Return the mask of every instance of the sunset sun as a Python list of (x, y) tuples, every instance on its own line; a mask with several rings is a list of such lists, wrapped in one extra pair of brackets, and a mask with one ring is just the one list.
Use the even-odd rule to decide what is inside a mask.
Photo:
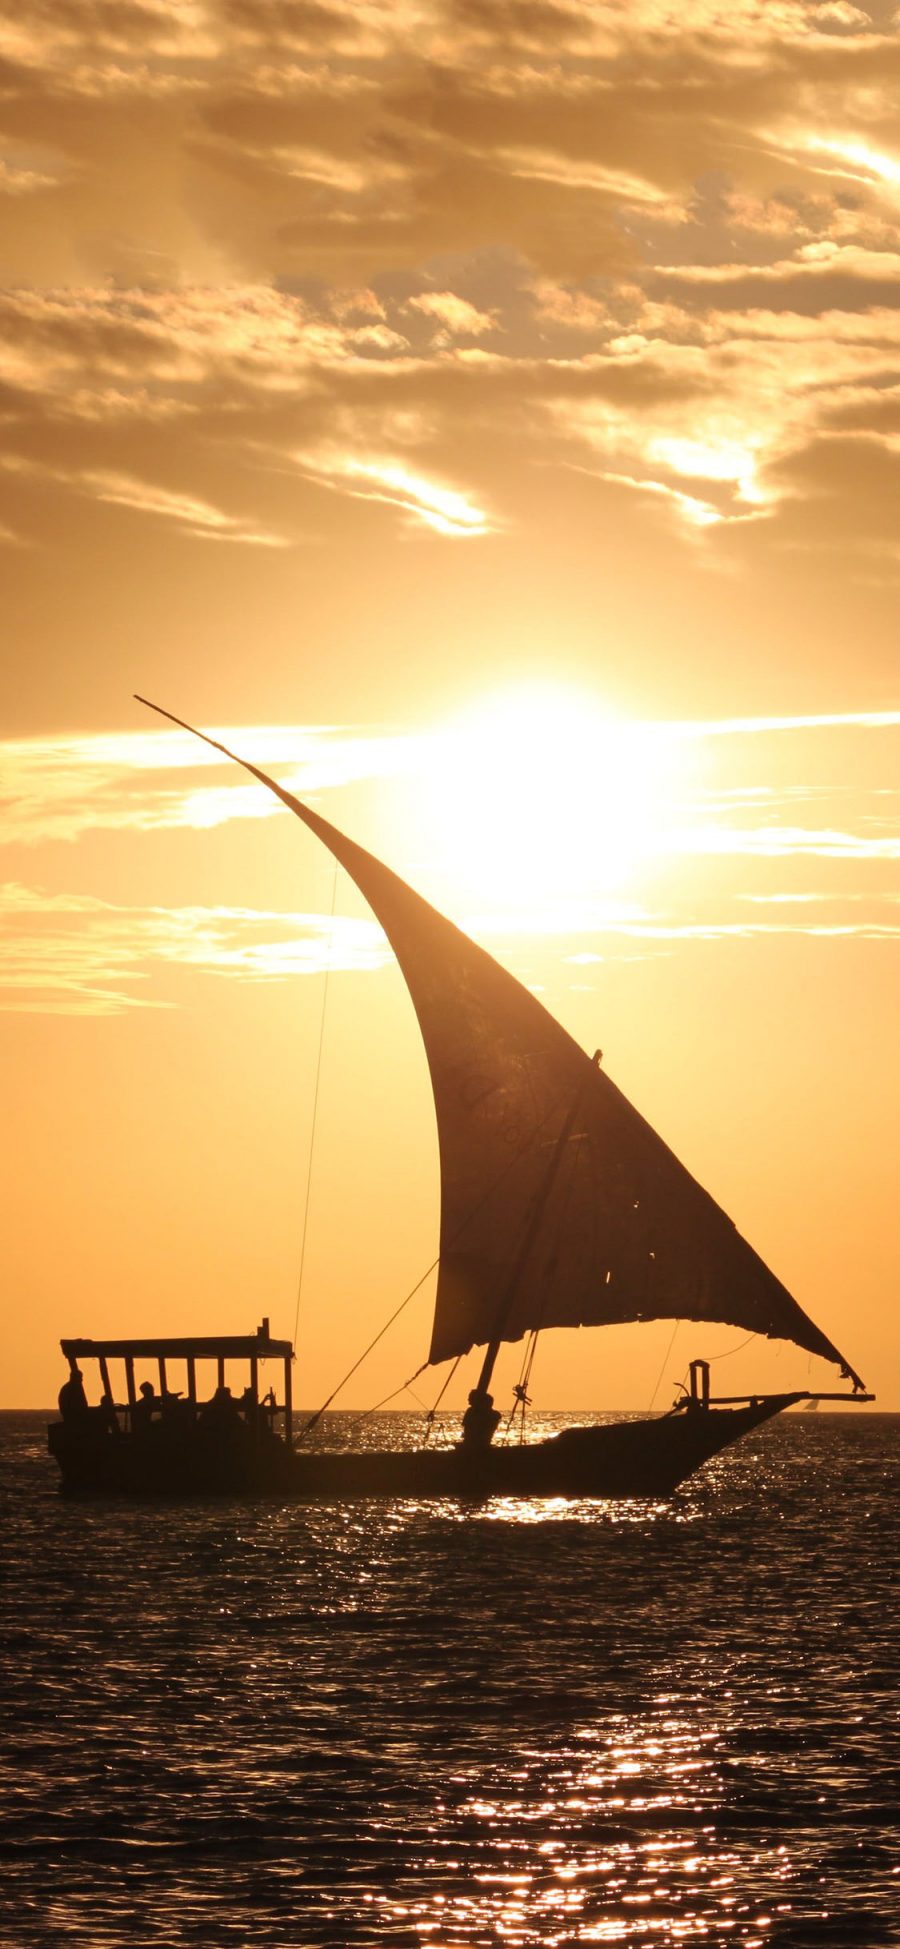
[(438, 870), (454, 877), (463, 899), (506, 909), (574, 908), (595, 896), (632, 890), (643, 860), (657, 843), (675, 784), (676, 750), (653, 726), (617, 718), (592, 692), (557, 682), (512, 685), (476, 702), (424, 741), (422, 772), (429, 832), (433, 839)]

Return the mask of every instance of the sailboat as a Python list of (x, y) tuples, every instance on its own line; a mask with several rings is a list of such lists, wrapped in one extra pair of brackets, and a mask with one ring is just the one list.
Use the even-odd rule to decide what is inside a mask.
[[(436, 1366), (483, 1349), (459, 1444), (449, 1449), (331, 1452), (296, 1445), (290, 1403), (290, 1346), (264, 1336), (258, 1341), (62, 1342), (74, 1374), (78, 1358), (122, 1356), (127, 1363), (130, 1412), (116, 1410), (107, 1366), (101, 1366), (106, 1434), (96, 1421), (89, 1464), (73, 1417), (50, 1430), (65, 1487), (146, 1492), (221, 1488), (338, 1496), (370, 1493), (621, 1497), (667, 1495), (715, 1454), (790, 1406), (816, 1399), (870, 1401), (859, 1375), (604, 1071), (599, 1053), (589, 1057), (529, 990), (390, 869), (254, 765), (142, 697), (140, 701), (238, 764), (279, 799), (327, 848), (360, 890), (383, 929), (407, 983), (424, 1043), (436, 1108), (441, 1176), (440, 1255), (428, 1361)], [(500, 1347), (551, 1328), (583, 1329), (662, 1319), (723, 1323), (794, 1344), (835, 1364), (852, 1391), (813, 1396), (806, 1390), (713, 1398), (708, 1360), (690, 1362), (690, 1390), (667, 1414), (567, 1429), (551, 1437), (505, 1444), (494, 1438), (500, 1416), (489, 1390)], [(252, 1360), (246, 1415), (197, 1415), (197, 1441), (182, 1411), (176, 1436), (166, 1437), (165, 1362), (184, 1357), (194, 1399), (193, 1361), (204, 1349), (218, 1351), (220, 1387), (229, 1349)], [(281, 1423), (258, 1409), (257, 1356), (270, 1350), (286, 1363)], [(140, 1356), (157, 1360), (162, 1383), (159, 1410), (137, 1428), (133, 1362)]]

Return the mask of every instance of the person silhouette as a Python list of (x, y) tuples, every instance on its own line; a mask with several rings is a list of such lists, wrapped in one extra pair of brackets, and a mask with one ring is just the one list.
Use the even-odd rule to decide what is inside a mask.
[(469, 1404), (463, 1416), (462, 1433), (462, 1445), (469, 1449), (488, 1449), (502, 1416), (493, 1406), (493, 1396), (485, 1390), (477, 1388), (470, 1391), (468, 1398)]
[(64, 1422), (70, 1422), (85, 1419), (89, 1413), (89, 1407), (87, 1402), (81, 1370), (73, 1364), (69, 1376), (60, 1389), (58, 1397), (59, 1412)]
[(139, 1392), (140, 1398), (136, 1401), (132, 1410), (132, 1426), (135, 1431), (149, 1429), (155, 1411), (162, 1406), (155, 1394), (152, 1383), (146, 1381), (141, 1384)]
[(235, 1426), (239, 1420), (239, 1408), (229, 1386), (222, 1384), (217, 1387), (210, 1401), (205, 1404), (202, 1410), (201, 1417), (203, 1424), (223, 1431)]

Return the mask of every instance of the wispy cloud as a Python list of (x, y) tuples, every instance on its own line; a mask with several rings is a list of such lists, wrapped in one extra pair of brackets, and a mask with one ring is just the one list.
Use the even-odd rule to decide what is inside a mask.
[(390, 955), (376, 922), (362, 919), (223, 907), (146, 908), (122, 906), (83, 895), (58, 895), (12, 883), (0, 888), (0, 1009), (16, 1012), (114, 1014), (137, 1007), (173, 1005), (147, 988), (152, 978), (171, 968), (255, 981), (271, 981), (330, 969), (368, 971), (383, 966)]
[[(9, 740), (0, 744), (0, 845), (25, 845), (74, 840), (94, 830), (198, 829), (273, 816), (279, 807), (266, 788), (245, 782), (240, 772), (207, 746), (180, 730), (163, 729), (74, 737)], [(749, 782), (739, 787), (697, 789), (689, 803), (670, 803), (654, 844), (661, 853), (803, 855), (894, 858), (898, 841), (890, 793), (896, 762), (893, 756), (880, 785), (872, 774), (867, 797), (856, 795), (857, 830), (796, 823), (797, 800), (835, 800), (838, 788)], [(443, 766), (488, 766), (491, 758), (483, 738), (473, 747), (466, 731), (367, 731), (348, 726), (254, 726), (216, 727), (210, 734), (275, 775), (301, 797), (313, 797), (367, 781), (430, 778), (438, 748)], [(667, 745), (688, 746), (727, 738), (747, 740), (750, 747), (794, 734), (881, 734), (900, 731), (900, 711), (884, 710), (687, 720), (631, 721), (626, 728), (639, 764)], [(746, 809), (787, 811), (788, 817), (748, 825), (735, 816)], [(879, 801), (884, 829), (873, 831), (874, 797)], [(540, 764), (540, 748), (529, 749), (529, 763)]]
[[(184, 992), (175, 979), (190, 974), (268, 984), (329, 971), (358, 974), (378, 971), (393, 961), (387, 943), (375, 920), (241, 907), (147, 907), (122, 905), (79, 894), (54, 894), (14, 882), (0, 888), (0, 1012), (115, 1016), (135, 1009), (174, 1007)], [(684, 914), (648, 912), (629, 904), (540, 906), (526, 913), (469, 916), (466, 926), (514, 969), (526, 941), (530, 962), (543, 943), (561, 963), (586, 970), (634, 950), (771, 937), (803, 936), (822, 939), (900, 940), (896, 900), (869, 901), (864, 915), (830, 919), (806, 917), (801, 910), (809, 903), (817, 909), (826, 896), (794, 895), (800, 914), (772, 920), (732, 919), (725, 913)]]
[(291, 545), (286, 537), (248, 525), (200, 498), (169, 490), (129, 475), (99, 471), (83, 475), (85, 485), (101, 501), (171, 521), (195, 538), (277, 548)]
[[(278, 811), (277, 802), (264, 787), (243, 782), (240, 772), (199, 740), (177, 729), (76, 737), (11, 740), (0, 745), (0, 844), (26, 845), (75, 840), (94, 830), (204, 829), (234, 820), (268, 818)], [(327, 727), (251, 727), (223, 728), (210, 732), (265, 769), (274, 768), (282, 782), (302, 795), (311, 796), (361, 780), (393, 776), (409, 762), (406, 740)], [(203, 779), (211, 771), (226, 774), (222, 782)]]
[(612, 930), (645, 941), (712, 941), (729, 939), (748, 940), (759, 937), (803, 936), (824, 939), (891, 940), (900, 939), (900, 923), (873, 920), (814, 924), (731, 922), (711, 918), (697, 921), (670, 919), (655, 920), (649, 919), (640, 925)]
[(664, 729), (675, 738), (699, 739), (725, 736), (766, 735), (773, 733), (812, 730), (851, 730), (890, 729), (900, 727), (900, 710), (848, 712), (735, 717), (673, 721)]
[[(627, 797), (581, 806), (590, 836), (572, 870), (560, 876), (555, 839), (544, 878), (530, 849), (526, 876), (498, 867), (486, 875), (489, 906), (464, 893), (466, 862), (449, 857), (450, 893), (441, 891), (449, 859), (430, 855), (426, 821), (417, 838), (422, 855), (411, 870), (400, 856), (395, 863), (511, 965), (540, 951), (587, 969), (593, 960), (693, 943), (789, 936), (888, 941), (900, 936), (897, 895), (885, 890), (883, 869), (900, 859), (900, 792), (895, 783), (900, 711), (884, 710), (594, 725), (578, 717), (580, 770), (594, 754), (604, 777), (619, 751), (622, 792), (631, 774), (663, 775), (665, 747), (709, 749), (698, 775), (681, 767), (634, 842), (633, 897), (613, 896), (603, 884), (605, 854), (629, 837), (616, 835)], [(19, 880), (2, 892), (1, 1007), (18, 1011), (101, 1013), (172, 1004), (175, 972), (273, 982), (331, 967), (362, 972), (382, 966), (389, 954), (375, 922), (301, 912), (226, 906), (131, 906), (81, 893), (36, 890)], [(175, 728), (6, 743), (0, 750), (6, 803), (2, 832), (7, 849), (42, 846), (117, 830), (148, 836), (272, 816), (278, 803), (207, 746)], [(337, 726), (229, 727), (214, 733), (304, 796), (316, 799), (365, 784), (397, 786), (423, 806), (434, 778), (475, 777), (490, 764), (501, 722), (493, 709), (487, 719), (415, 734)], [(549, 700), (506, 741), (511, 751), (521, 743), (532, 810), (551, 713)], [(746, 781), (735, 784), (731, 752), (726, 784), (709, 777), (709, 758), (724, 739), (742, 741)], [(530, 830), (526, 811), (509, 819), (513, 772), (503, 783), (500, 849)], [(816, 860), (819, 888), (785, 881), (790, 865)], [(489, 803), (465, 842), (491, 849)], [(790, 753), (792, 736), (798, 743), (788, 782), (771, 770), (775, 752)], [(814, 753), (831, 753), (839, 783), (822, 782)], [(564, 719), (551, 734), (557, 762), (565, 750)], [(859, 783), (847, 778), (851, 750)]]
[(492, 525), (485, 511), (475, 505), (464, 493), (416, 472), (405, 462), (385, 457), (357, 457), (351, 454), (327, 453), (319, 455), (301, 455), (297, 458), (307, 476), (357, 499), (380, 501), (398, 509), (412, 521), (446, 537), (471, 538), (489, 533)]
[(752, 856), (771, 859), (805, 857), (864, 860), (891, 860), (900, 858), (900, 826), (889, 834), (879, 836), (784, 824), (751, 828), (705, 823), (696, 825), (686, 824), (672, 829), (663, 844), (673, 855), (705, 857)]

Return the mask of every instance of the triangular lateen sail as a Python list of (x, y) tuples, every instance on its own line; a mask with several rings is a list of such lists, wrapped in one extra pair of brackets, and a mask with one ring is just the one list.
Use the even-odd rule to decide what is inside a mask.
[[(441, 1163), (440, 1267), (430, 1358), (436, 1364), (497, 1337), (514, 1341), (533, 1328), (613, 1323), (666, 1317), (721, 1322), (794, 1343), (842, 1366), (857, 1386), (861, 1384), (838, 1352), (629, 1101), (524, 987), (394, 873), (257, 768), (205, 734), (193, 732), (266, 786), (319, 837), (354, 880), (385, 931), (407, 982), (423, 1036), (435, 1099)], [(531, 1237), (527, 1263), (520, 1265), (522, 1239)], [(194, 728), (162, 710), (161, 714), (188, 731)]]

